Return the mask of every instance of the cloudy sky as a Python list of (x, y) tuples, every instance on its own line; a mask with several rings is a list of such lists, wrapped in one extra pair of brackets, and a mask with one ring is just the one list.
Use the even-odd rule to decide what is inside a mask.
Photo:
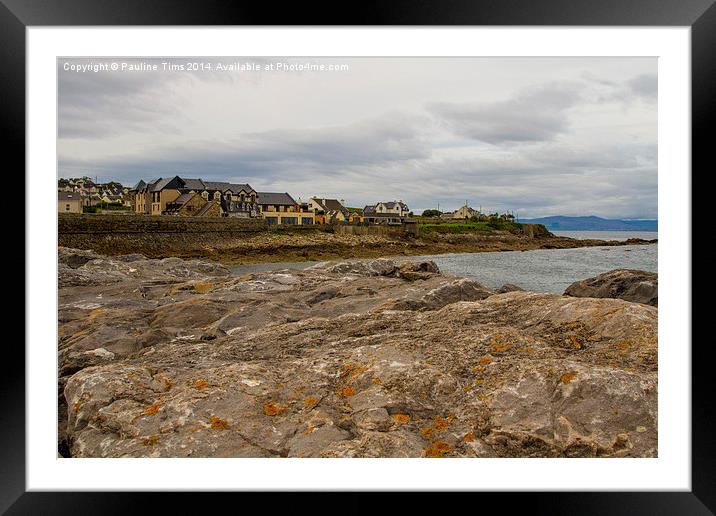
[[(403, 200), (416, 212), (430, 208), (455, 209), (465, 203), (488, 212), (514, 210), (521, 218), (554, 215), (596, 215), (615, 218), (657, 218), (657, 62), (655, 58), (261, 58), (113, 59), (58, 59), (58, 177), (97, 176), (100, 181), (117, 180), (125, 184), (174, 175), (251, 184), (257, 191), (285, 191), (304, 200), (311, 196), (345, 199), (349, 206), (361, 206), (383, 200)], [(187, 70), (187, 63), (197, 63), (199, 70)]]

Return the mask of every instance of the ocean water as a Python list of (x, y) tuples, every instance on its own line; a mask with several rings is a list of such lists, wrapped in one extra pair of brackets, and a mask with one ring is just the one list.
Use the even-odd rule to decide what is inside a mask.
[(425, 259), (434, 261), (443, 272), (473, 279), (489, 287), (498, 288), (507, 283), (513, 284), (532, 291), (562, 293), (568, 285), (576, 281), (588, 278), (618, 268), (637, 269), (652, 272), (658, 272), (657, 256), (658, 252), (658, 244), (622, 246), (499, 252), (449, 254), (407, 258), (412, 260)]
[[(399, 257), (398, 260), (433, 260), (443, 272), (473, 279), (491, 288), (498, 288), (507, 283), (513, 284), (532, 291), (562, 293), (572, 282), (588, 278), (618, 268), (628, 268), (654, 272), (658, 272), (657, 258), (658, 252), (658, 244), (638, 245), (521, 251), (447, 254), (421, 256)], [(235, 274), (290, 268), (303, 269), (319, 262), (280, 263), (239, 266), (233, 269)]]
[(620, 240), (621, 241), (633, 238), (638, 238), (648, 240), (658, 239), (658, 232), (636, 231), (562, 231), (552, 230), (551, 232), (556, 235), (578, 239)]

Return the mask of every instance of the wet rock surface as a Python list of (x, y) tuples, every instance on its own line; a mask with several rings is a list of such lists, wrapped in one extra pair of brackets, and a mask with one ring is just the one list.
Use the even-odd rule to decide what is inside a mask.
[(616, 298), (658, 307), (658, 277), (657, 273), (628, 269), (617, 269), (594, 277), (573, 283), (565, 290), (564, 295), (576, 297)]
[(112, 258), (60, 248), (59, 349), (60, 447), (75, 457), (494, 457), (559, 456), (650, 457), (657, 455), (657, 308), (618, 299), (579, 298), (521, 291), (498, 294), (473, 281), (441, 274), (433, 262), (403, 264), (388, 259), (320, 264), (309, 269), (263, 272), (237, 277), (218, 264), (175, 259), (149, 260), (139, 255)]

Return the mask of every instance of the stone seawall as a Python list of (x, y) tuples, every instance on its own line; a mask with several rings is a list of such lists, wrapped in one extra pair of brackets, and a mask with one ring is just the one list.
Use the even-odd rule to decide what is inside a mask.
[(63, 214), (58, 215), (58, 242), (60, 246), (92, 250), (100, 253), (112, 255), (138, 253), (150, 256), (166, 256), (168, 252), (180, 253), (203, 249), (224, 243), (228, 239), (234, 240), (265, 232), (269, 229), (266, 221), (262, 219), (180, 217), (135, 215), (120, 217), (98, 214)]

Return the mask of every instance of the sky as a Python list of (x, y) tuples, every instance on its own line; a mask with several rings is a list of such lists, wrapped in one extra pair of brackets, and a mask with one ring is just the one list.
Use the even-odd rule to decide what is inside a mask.
[(348, 206), (361, 207), (381, 201), (402, 200), (416, 213), (428, 209), (455, 210), (466, 203), (487, 213), (512, 211), (521, 218), (561, 215), (637, 219), (657, 218), (657, 58), (501, 58), (260, 58), (134, 58), (58, 59), (58, 177), (96, 176), (100, 182), (115, 180), (127, 185), (162, 177), (178, 176), (249, 184), (257, 191), (289, 192), (294, 198), (322, 197), (344, 199)]

